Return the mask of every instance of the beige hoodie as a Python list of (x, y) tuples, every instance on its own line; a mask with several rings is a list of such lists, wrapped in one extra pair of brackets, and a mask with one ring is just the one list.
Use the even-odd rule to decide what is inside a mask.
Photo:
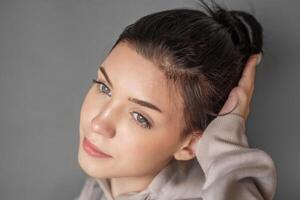
[(245, 121), (241, 116), (234, 114), (228, 114), (228, 115), (216, 117), (208, 126), (204, 132), (196, 147), (196, 158), (189, 161), (178, 161), (174, 159), (163, 169), (154, 178), (147, 188), (140, 192), (134, 192), (118, 196), (113, 198), (107, 179), (97, 179), (88, 177), (80, 194), (75, 200), (272, 200), (275, 194), (277, 185), (277, 175), (275, 165), (271, 157), (265, 152), (259, 149), (249, 147), (245, 131)]

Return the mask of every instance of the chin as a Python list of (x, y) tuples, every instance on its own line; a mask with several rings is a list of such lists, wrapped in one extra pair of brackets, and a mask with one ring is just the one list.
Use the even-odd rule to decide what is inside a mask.
[(84, 154), (83, 156), (83, 152), (80, 150), (79, 149), (78, 156), (78, 163), (80, 167), (84, 172), (85, 173), (89, 176), (92, 177), (98, 177), (99, 173), (100, 170), (97, 167), (96, 163), (93, 163), (89, 160), (88, 159)]
[(83, 171), (86, 174), (91, 177), (98, 178), (108, 178), (109, 176), (108, 172), (109, 172), (112, 167), (108, 165), (108, 164), (104, 162), (98, 161), (94, 158), (90, 157), (82, 148), (79, 148), (78, 153), (78, 163), (80, 167)]

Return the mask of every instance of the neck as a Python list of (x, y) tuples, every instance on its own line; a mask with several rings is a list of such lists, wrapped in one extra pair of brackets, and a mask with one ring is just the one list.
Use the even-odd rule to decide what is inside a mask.
[(115, 198), (120, 195), (129, 193), (134, 192), (139, 192), (145, 190), (151, 182), (155, 176), (157, 174), (153, 174), (149, 175), (140, 177), (126, 177), (110, 178), (109, 181), (112, 194), (114, 198)]
[(145, 176), (127, 177), (121, 177), (109, 178), (108, 180), (110, 187), (111, 192), (113, 197), (115, 198), (120, 195), (135, 192), (140, 192), (146, 189), (152, 181), (156, 175), (158, 175), (163, 168), (171, 161), (173, 160), (172, 157), (171, 159), (166, 161), (159, 170), (156, 171), (150, 174), (144, 175)]

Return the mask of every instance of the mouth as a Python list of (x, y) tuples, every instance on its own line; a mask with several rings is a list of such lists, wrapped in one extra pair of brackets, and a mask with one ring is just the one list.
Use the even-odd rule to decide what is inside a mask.
[(86, 152), (87, 153), (91, 156), (101, 158), (111, 158), (112, 156), (103, 152), (90, 141), (85, 137), (84, 136), (83, 143), (83, 148)]

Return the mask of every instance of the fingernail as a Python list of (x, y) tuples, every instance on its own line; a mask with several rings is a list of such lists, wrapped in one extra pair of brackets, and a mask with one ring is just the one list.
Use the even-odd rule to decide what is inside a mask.
[(258, 54), (257, 55), (257, 61), (256, 65), (259, 65), (261, 61), (262, 57), (262, 54), (260, 53)]

